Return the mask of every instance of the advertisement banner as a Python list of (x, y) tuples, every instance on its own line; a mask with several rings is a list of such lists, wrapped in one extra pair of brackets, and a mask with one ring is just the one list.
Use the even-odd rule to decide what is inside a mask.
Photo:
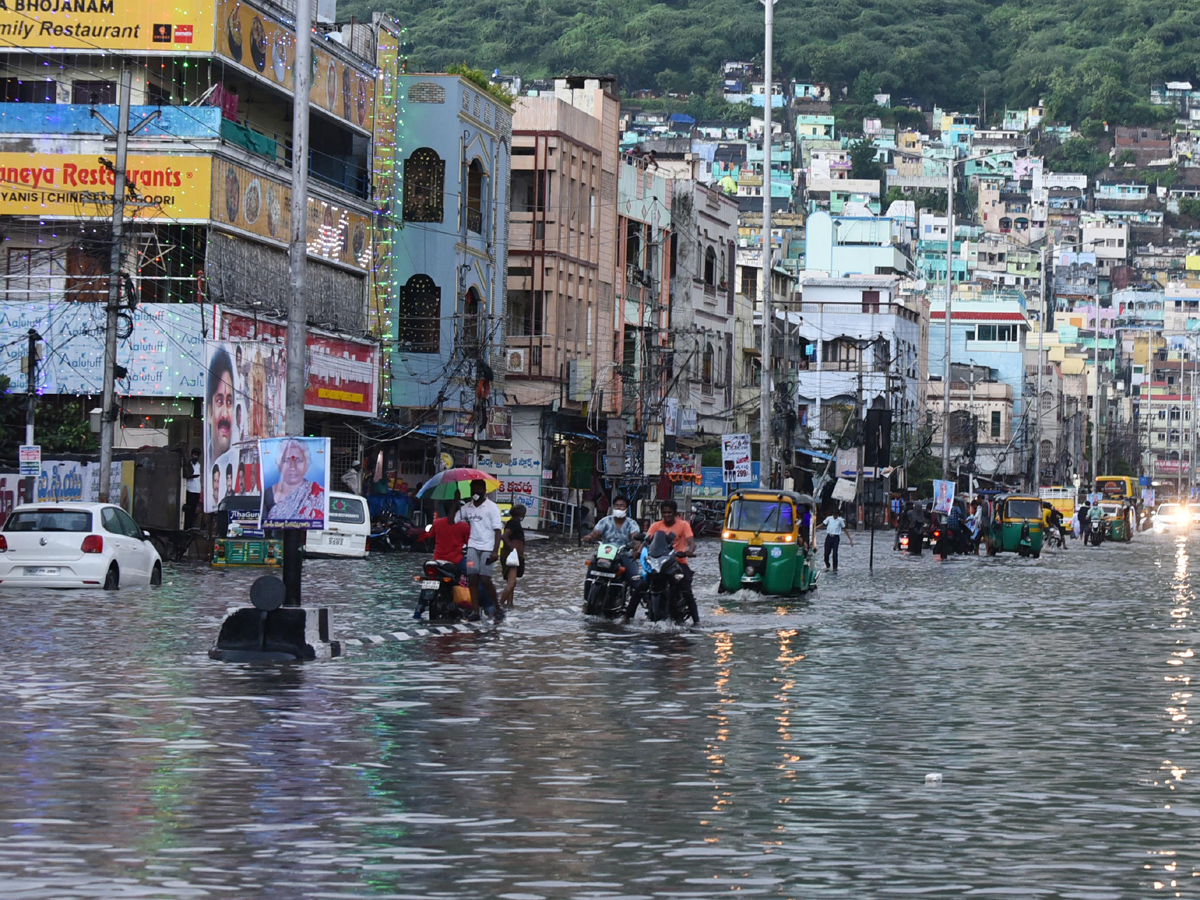
[(19, 445), (19, 475), (24, 476), (39, 477), (41, 470), (41, 445)]
[[(43, 460), (37, 480), (37, 501), (42, 502), (98, 502), (100, 464), (74, 460)], [(114, 500), (122, 509), (132, 514), (132, 504), (135, 463), (131, 460), (111, 462), (110, 477)]]
[(731, 434), (722, 436), (722, 465), (725, 483), (743, 483), (751, 481), (751, 438), (749, 434)]
[(216, 512), (218, 503), (227, 496), (259, 496), (262, 483), (258, 439), (278, 436), (284, 432), (286, 392), (286, 355), (284, 346), (247, 341), (214, 341), (204, 342), (207, 361), (204, 400), (204, 465), (203, 494), (205, 512)]
[[(375, 417), (377, 411), (378, 380), (380, 368), (378, 347), (373, 343), (331, 336), (309, 329), (307, 337), (308, 363), (308, 379), (304, 407), (309, 410)], [(260, 346), (277, 347), (282, 351), (286, 336), (286, 325), (251, 318), (222, 310), (220, 336), (226, 339), (251, 341)]]
[(258, 451), (262, 462), (263, 484), (259, 526), (264, 529), (283, 528), (323, 530), (329, 516), (330, 438), (288, 436), (259, 440)]
[[(81, 218), (111, 218), (114, 172), (100, 162), (96, 155), (0, 153), (0, 215)], [(206, 156), (129, 154), (127, 174), (138, 195), (138, 203), (126, 205), (127, 216), (138, 220), (207, 221), (210, 209), (212, 160)]]
[(934, 493), (932, 510), (937, 513), (949, 514), (952, 507), (955, 487), (955, 482), (947, 480), (933, 480)]
[(215, 47), (212, 6), (197, 0), (9, 0), (0, 4), (0, 37), (7, 48), (62, 50), (132, 50), (168, 53), (172, 55), (212, 52)]
[[(211, 194), (212, 220), (236, 230), (283, 243), (290, 238), (290, 221), (291, 191), (289, 187), (227, 160), (216, 159), (212, 161)], [(309, 196), (307, 207), (308, 254), (366, 271), (371, 261), (371, 250), (368, 239), (370, 222), (366, 215)]]
[(856, 482), (853, 480), (839, 477), (835, 483), (831, 496), (834, 500), (842, 502), (853, 502), (857, 494)]
[[(26, 389), (26, 374), (22, 359), (28, 329), (35, 328), (52, 352), (42, 353), (36, 388), (42, 394), (100, 394), (102, 390), (102, 368), (105, 315), (103, 303), (61, 301), (57, 302), (13, 302), (0, 304), (0, 374), (9, 378), (13, 392), (23, 393)], [(202, 309), (198, 304), (168, 304), (146, 303), (127, 313), (133, 329), (128, 339), (117, 341), (117, 362), (127, 369), (127, 376), (116, 383), (119, 396), (160, 397), (200, 397), (203, 391), (205, 358), (200, 324)]]
[[(216, 51), (242, 68), (275, 82), (290, 91), (294, 91), (295, 38), (293, 26), (283, 24), (264, 11), (243, 0), (218, 0)], [(361, 129), (371, 130), (375, 88), (373, 75), (358, 71), (340, 60), (322, 46), (323, 41), (317, 36), (313, 39), (310, 100), (313, 105)]]

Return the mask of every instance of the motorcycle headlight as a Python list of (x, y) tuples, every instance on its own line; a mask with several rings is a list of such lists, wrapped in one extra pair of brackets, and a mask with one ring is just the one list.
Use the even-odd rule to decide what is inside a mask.
[(649, 558), (648, 561), (651, 571), (657, 573), (661, 571), (665, 562), (665, 558), (658, 559), (654, 558)]
[(607, 570), (612, 568), (612, 561), (605, 559), (600, 559), (595, 562), (595, 568), (602, 570)]
[(674, 578), (677, 581), (683, 580), (684, 576), (682, 572), (678, 572), (680, 573), (675, 573)]

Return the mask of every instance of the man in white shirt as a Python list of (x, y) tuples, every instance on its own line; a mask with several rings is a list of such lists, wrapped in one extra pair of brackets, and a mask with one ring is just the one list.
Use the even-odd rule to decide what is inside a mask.
[(825, 528), (827, 533), (824, 544), (824, 560), (826, 569), (830, 569), (830, 562), (832, 556), (832, 568), (834, 572), (838, 569), (838, 550), (841, 537), (844, 533), (853, 548), (853, 541), (850, 535), (846, 530), (846, 523), (839, 509), (825, 519), (820, 527)]
[(503, 525), (501, 514), (497, 505), (486, 497), (486, 483), (482, 480), (474, 480), (470, 485), (472, 502), (464, 505), (459, 511), (456, 521), (469, 523), (471, 531), (464, 560), (473, 604), (478, 611), (483, 603), (483, 610), (492, 614), (494, 623), (502, 622), (505, 614), (496, 604), (496, 591), (492, 578), (493, 565), (498, 558)]
[(202, 489), (201, 458), (200, 448), (192, 448), (190, 462), (184, 467), (187, 474), (185, 484), (184, 521), (184, 529), (189, 530), (194, 527), (197, 510), (200, 502)]

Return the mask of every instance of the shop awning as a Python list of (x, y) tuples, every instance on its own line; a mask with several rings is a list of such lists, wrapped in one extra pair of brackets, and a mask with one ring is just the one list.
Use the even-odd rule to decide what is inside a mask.
[(805, 454), (817, 459), (824, 460), (832, 460), (834, 456), (809, 448), (804, 448), (796, 448), (796, 452)]

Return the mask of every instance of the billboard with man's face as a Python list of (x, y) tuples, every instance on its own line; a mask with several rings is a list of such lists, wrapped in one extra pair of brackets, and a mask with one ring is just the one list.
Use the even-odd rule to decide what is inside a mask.
[(213, 513), (222, 499), (231, 495), (256, 496), (261, 495), (262, 483), (258, 440), (283, 434), (285, 421), (286, 361), (284, 346), (246, 341), (206, 341), (206, 379), (204, 401), (204, 462), (202, 488), (205, 512)]

